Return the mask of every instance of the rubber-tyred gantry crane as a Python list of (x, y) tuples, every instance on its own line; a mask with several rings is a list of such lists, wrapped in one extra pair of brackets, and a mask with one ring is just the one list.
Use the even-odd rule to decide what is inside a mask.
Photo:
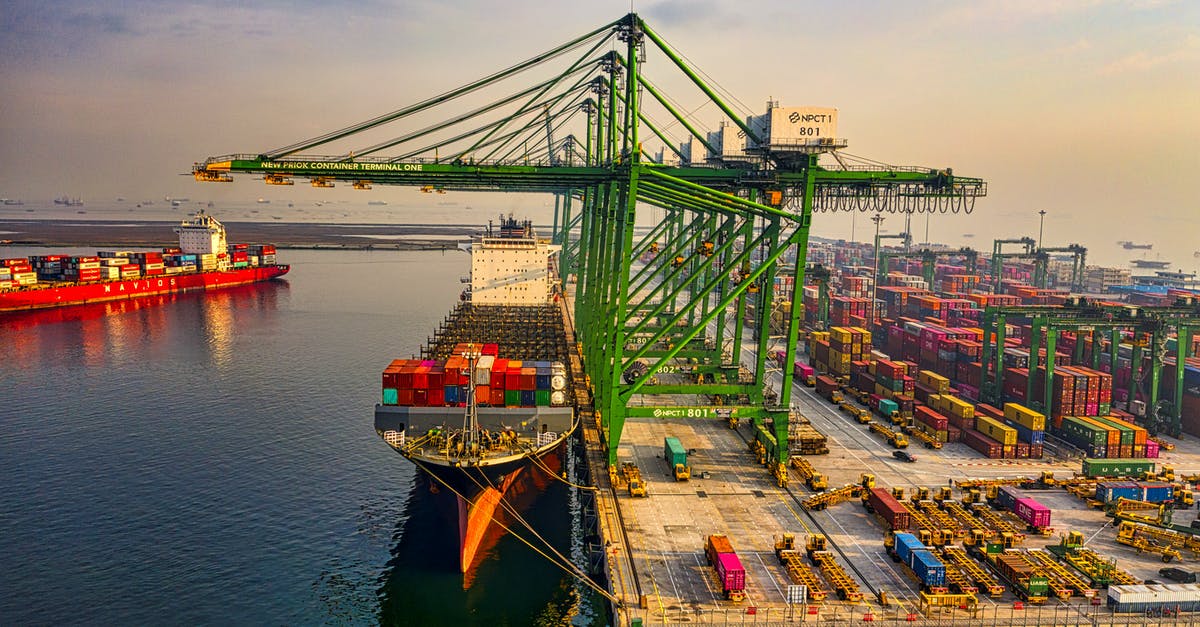
[[(972, 211), (975, 199), (987, 194), (984, 180), (955, 175), (949, 168), (896, 167), (836, 152), (836, 163), (822, 165), (821, 158), (847, 146), (836, 134), (836, 109), (769, 107), (763, 116), (737, 112), (637, 14), (631, 13), (535, 57), (424, 101), (282, 148), (206, 159), (193, 167), (197, 181), (228, 181), (233, 174), (258, 174), (271, 181), (320, 180), (323, 187), (346, 181), (363, 190), (376, 185), (401, 185), (449, 191), (505, 191), (556, 194), (553, 239), (564, 246), (559, 264), (566, 292), (574, 288), (575, 325), (603, 427), (610, 464), (614, 464), (623, 426), (628, 417), (695, 418), (749, 418), (774, 461), (786, 462), (792, 369), (785, 367), (781, 396), (764, 395), (770, 307), (756, 307), (756, 350), (748, 373), (740, 367), (744, 317), (749, 299), (772, 303), (775, 278), (789, 249), (795, 249), (792, 292), (780, 298), (801, 303), (808, 238), (814, 212), (851, 211), (902, 213)], [(682, 112), (685, 108), (661, 86), (672, 82), (693, 88), (723, 117), (716, 133)], [(800, 307), (793, 307), (787, 324), (787, 363), (794, 362)], [(673, 164), (653, 163), (642, 149), (646, 140), (663, 143)], [(652, 82), (647, 71), (651, 54), (670, 72)], [(664, 217), (642, 234), (634, 224), (660, 212)], [(732, 336), (730, 351), (721, 349)]]

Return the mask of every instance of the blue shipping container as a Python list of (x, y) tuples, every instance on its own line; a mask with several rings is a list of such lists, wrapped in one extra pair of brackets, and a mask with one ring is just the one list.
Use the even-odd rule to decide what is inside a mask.
[(464, 401), (460, 386), (444, 386), (444, 400), (447, 405), (454, 405)]
[(1140, 499), (1147, 502), (1160, 503), (1173, 500), (1173, 489), (1171, 485), (1163, 483), (1145, 483), (1140, 485), (1141, 495)]
[(1096, 495), (1098, 500), (1102, 502), (1114, 501), (1121, 497), (1133, 500), (1142, 500), (1142, 492), (1137, 484), (1130, 482), (1102, 482), (1097, 484)]
[(911, 554), (915, 551), (925, 549), (924, 545), (917, 539), (915, 535), (907, 533), (899, 533), (895, 535), (895, 553), (902, 563), (908, 564), (911, 559)]
[(520, 390), (521, 404), (523, 406), (536, 406), (536, 390)]
[(913, 552), (910, 567), (919, 580), (927, 587), (938, 586), (944, 586), (946, 582), (946, 573), (945, 566), (927, 550), (918, 550)]
[(1004, 423), (1018, 432), (1018, 436), (1021, 441), (1031, 444), (1044, 444), (1045, 434), (1043, 430), (1032, 430), (1013, 421), (1005, 420)]

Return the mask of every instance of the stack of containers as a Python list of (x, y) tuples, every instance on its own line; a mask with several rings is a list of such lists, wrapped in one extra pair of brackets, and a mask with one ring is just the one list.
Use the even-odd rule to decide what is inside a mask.
[(10, 283), (10, 287), (27, 286), (36, 284), (38, 280), (38, 275), (34, 270), (28, 259), (9, 259), (3, 260), (3, 265), (7, 269)]
[(139, 267), (140, 274), (143, 276), (154, 276), (163, 275), (165, 266), (162, 253), (154, 252), (140, 252), (134, 253), (133, 257)]
[(252, 256), (258, 257), (260, 265), (267, 266), (276, 265), (276, 246), (267, 244), (254, 244), (249, 247), (249, 251)]
[(1016, 458), (1017, 434), (1016, 430), (992, 418), (985, 416), (976, 416), (976, 430), (982, 434), (1000, 443), (1003, 447), (1002, 452), (1003, 458)]
[(43, 256), (33, 256), (28, 259), (39, 280), (61, 280), (63, 265), (68, 257), (61, 255), (47, 255)]
[[(1041, 458), (1045, 439), (1045, 426), (1046, 420), (1044, 415), (1017, 403), (1006, 403), (1000, 416), (991, 416), (995, 418), (1002, 418), (1006, 425), (1016, 430), (1020, 441), (1027, 443), (1030, 449), (1029, 458)], [(979, 406), (986, 407), (993, 411), (998, 411), (988, 406)]]
[(937, 441), (945, 443), (950, 441), (948, 432), (949, 424), (947, 417), (925, 406), (918, 406), (915, 410), (914, 415), (916, 428), (935, 438)]
[(90, 257), (68, 257), (63, 260), (63, 270), (62, 275), (64, 280), (80, 282), (91, 282), (100, 280), (102, 276), (100, 259), (98, 256)]
[(12, 279), (12, 272), (11, 268), (3, 263), (4, 260), (0, 260), (0, 289), (12, 289), (15, 285)]
[(237, 244), (229, 244), (227, 251), (233, 268), (237, 269), (249, 267), (249, 244), (239, 243)]

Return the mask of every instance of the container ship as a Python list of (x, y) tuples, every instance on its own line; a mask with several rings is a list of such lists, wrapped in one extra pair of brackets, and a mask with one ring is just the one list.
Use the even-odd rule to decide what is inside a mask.
[(272, 245), (227, 244), (225, 227), (215, 218), (201, 211), (175, 228), (179, 238), (179, 247), (165, 248), (160, 252), (100, 251), (94, 256), (49, 255), (0, 260), (0, 313), (58, 307), (167, 294), (227, 288), (280, 277), (290, 271), (290, 266), (276, 264), (276, 248)]
[(375, 431), (389, 445), (417, 467), (427, 487), (442, 504), (448, 523), (446, 533), (457, 536), (459, 569), (466, 574), (518, 515), (517, 509), (530, 505), (559, 473), (566, 442), (577, 426), (565, 324), (556, 286), (555, 254), (559, 248), (537, 238), (529, 221), (519, 222), (510, 216), (490, 226), (467, 246), (471, 259), (471, 276), (461, 299), (422, 350), (421, 359), (394, 359), (382, 373), (382, 402), (375, 407)]

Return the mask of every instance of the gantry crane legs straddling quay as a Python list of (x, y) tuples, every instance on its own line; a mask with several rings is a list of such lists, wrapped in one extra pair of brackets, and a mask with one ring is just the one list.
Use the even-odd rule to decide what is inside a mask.
[[(764, 395), (770, 306), (754, 307), (757, 347), (751, 368), (739, 369), (741, 338), (748, 302), (773, 303), (775, 278), (793, 248), (794, 289), (779, 298), (801, 303), (808, 238), (813, 212), (852, 211), (900, 213), (970, 211), (987, 189), (983, 179), (955, 176), (950, 169), (845, 165), (852, 156), (836, 152), (846, 141), (828, 137), (776, 142), (761, 125), (753, 128), (637, 14), (632, 13), (529, 60), (417, 104), (274, 151), (209, 158), (193, 168), (197, 180), (225, 182), (234, 174), (255, 174), (275, 183), (307, 178), (326, 187), (340, 180), (363, 190), (375, 185), (401, 185), (441, 191), (548, 192), (556, 197), (552, 238), (564, 246), (559, 265), (564, 287), (574, 284), (576, 327), (612, 465), (627, 417), (750, 419), (775, 464), (786, 463), (792, 370), (784, 368), (782, 395)], [(694, 86), (725, 117), (723, 131), (744, 134), (754, 147), (741, 155), (724, 155), (713, 140), (643, 69), (649, 52), (663, 58), (675, 81)], [(506, 93), (489, 104), (442, 114), (529, 72), (548, 72), (551, 77)], [(682, 160), (679, 166), (655, 163), (642, 153), (644, 128)], [(794, 361), (800, 308), (793, 307), (787, 323), (787, 361)], [(675, 128), (710, 157), (686, 156), (665, 128)], [(650, 209), (666, 217), (635, 238), (635, 220)], [(378, 138), (422, 116), (441, 120), (382, 139)], [(311, 154), (318, 147), (339, 151), (334, 157)], [(821, 154), (832, 154), (837, 165), (820, 166)], [(733, 316), (733, 336), (725, 330), (727, 317)]]

